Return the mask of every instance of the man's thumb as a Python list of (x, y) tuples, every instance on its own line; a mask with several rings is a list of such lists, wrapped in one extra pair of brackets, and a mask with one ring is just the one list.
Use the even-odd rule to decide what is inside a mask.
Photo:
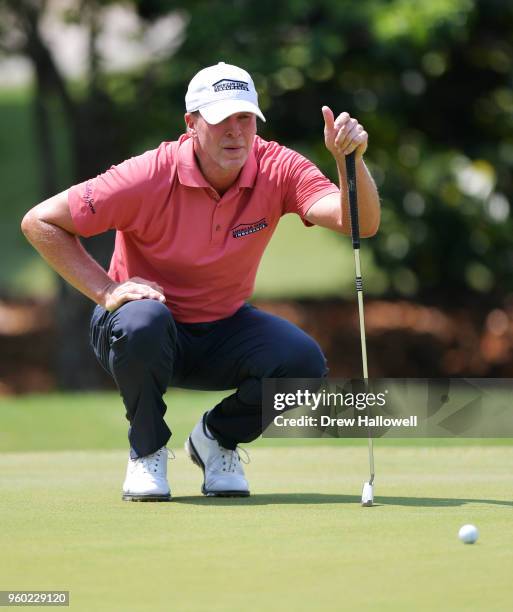
[(323, 106), (321, 110), (323, 115), (325, 124), (325, 129), (330, 130), (334, 129), (334, 115), (331, 109), (327, 106)]

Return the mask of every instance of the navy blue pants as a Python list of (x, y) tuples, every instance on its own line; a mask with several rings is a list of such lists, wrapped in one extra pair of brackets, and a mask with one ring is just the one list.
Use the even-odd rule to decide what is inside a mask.
[(262, 401), (262, 378), (321, 378), (327, 374), (326, 360), (318, 344), (309, 336), (290, 322), (246, 304), (230, 317), (215, 322), (187, 324), (176, 322), (166, 306), (154, 300), (144, 300), (127, 302), (111, 314), (98, 305), (94, 310), (90, 330), (91, 343), (99, 361), (115, 380), (126, 408), (126, 417), (130, 423), (129, 440), (135, 455), (143, 456), (153, 453), (168, 442), (171, 432), (164, 420), (166, 406), (162, 397), (168, 386), (204, 390), (237, 390), (211, 409), (206, 419), (209, 429), (223, 447), (234, 449), (239, 442), (251, 442), (262, 433), (261, 405)]

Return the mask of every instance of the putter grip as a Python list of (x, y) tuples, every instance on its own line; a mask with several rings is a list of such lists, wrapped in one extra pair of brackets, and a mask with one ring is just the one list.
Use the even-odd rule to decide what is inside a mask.
[(348, 190), (350, 217), (352, 239), (353, 249), (360, 249), (360, 240), (359, 227), (358, 212), (357, 195), (356, 178), (355, 153), (353, 152), (345, 156)]

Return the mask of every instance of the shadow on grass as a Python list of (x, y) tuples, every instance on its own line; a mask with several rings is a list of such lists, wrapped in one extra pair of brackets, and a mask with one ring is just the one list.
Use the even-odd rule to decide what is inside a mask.
[[(275, 494), (258, 494), (244, 498), (228, 498), (193, 496), (173, 497), (173, 502), (182, 504), (223, 506), (242, 505), (288, 505), (343, 504), (360, 504), (361, 500), (360, 496), (353, 495), (310, 493), (277, 493)], [(456, 507), (471, 503), (488, 504), (513, 507), (513, 501), (469, 498), (434, 498), (412, 497), (395, 497), (379, 496), (373, 507), (390, 506), (437, 507)]]

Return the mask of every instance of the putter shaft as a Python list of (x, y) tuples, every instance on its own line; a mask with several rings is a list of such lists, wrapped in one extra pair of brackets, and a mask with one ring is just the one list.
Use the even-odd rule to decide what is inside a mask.
[[(368, 381), (368, 374), (367, 355), (366, 340), (365, 323), (363, 299), (363, 283), (361, 275), (361, 266), (360, 261), (359, 248), (353, 249), (354, 254), (356, 277), (356, 284), (358, 304), (362, 360), (363, 375), (366, 385)], [(373, 441), (369, 427), (368, 432), (368, 446), (370, 473), (370, 478), (369, 483), (372, 487), (374, 481), (375, 473), (374, 464)]]
[[(367, 387), (368, 384), (368, 373), (365, 322), (363, 300), (363, 285), (359, 252), (360, 241), (357, 197), (355, 154), (353, 152), (346, 156), (346, 171), (348, 187), (349, 207), (353, 248), (355, 264), (356, 287), (358, 303), (363, 375)], [(375, 474), (374, 462), (373, 443), (370, 427), (368, 427), (368, 446), (370, 475), (369, 486), (373, 485)]]

